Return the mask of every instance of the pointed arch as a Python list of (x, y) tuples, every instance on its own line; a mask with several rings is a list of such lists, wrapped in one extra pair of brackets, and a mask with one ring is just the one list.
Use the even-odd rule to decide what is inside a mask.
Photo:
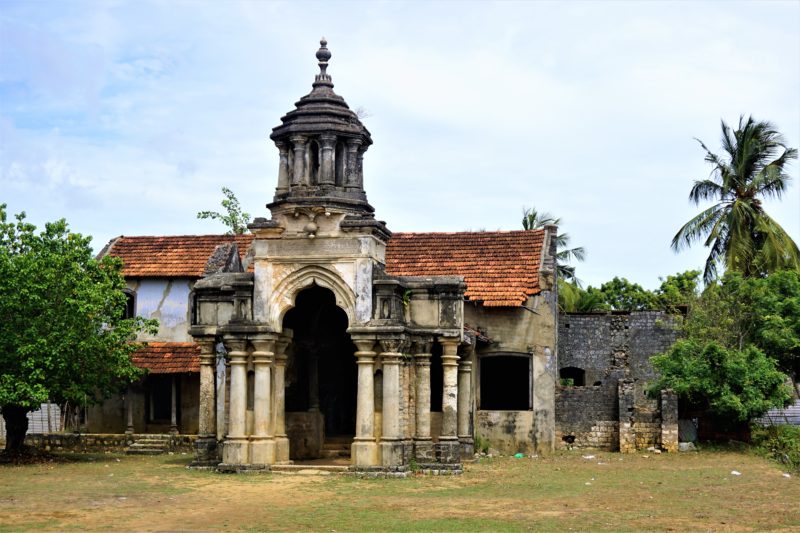
[(270, 323), (280, 332), (283, 318), (288, 310), (294, 307), (296, 298), (299, 292), (314, 284), (332, 291), (336, 300), (336, 305), (347, 314), (349, 324), (353, 324), (355, 320), (355, 295), (353, 291), (336, 272), (316, 265), (309, 265), (295, 271), (283, 278), (275, 287), (270, 297)]

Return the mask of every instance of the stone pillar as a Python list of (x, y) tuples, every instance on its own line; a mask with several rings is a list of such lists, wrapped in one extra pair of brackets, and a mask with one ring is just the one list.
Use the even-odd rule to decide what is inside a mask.
[(274, 434), (275, 446), (275, 463), (288, 463), (290, 454), (289, 441), (286, 431), (285, 418), (285, 373), (287, 357), (285, 351), (290, 341), (290, 337), (284, 335), (275, 344), (274, 362), (273, 385), (272, 389), (273, 401), (272, 417), (273, 421), (272, 426)]
[(440, 338), (443, 350), (442, 358), (443, 378), (442, 423), (442, 429), (439, 439), (440, 445), (437, 453), (439, 462), (446, 463), (456, 463), (460, 461), (460, 448), (457, 433), (457, 423), (458, 405), (457, 401), (458, 391), (458, 359), (457, 350), (460, 339)]
[(458, 369), (458, 360), (457, 349), (459, 342), (457, 339), (442, 339), (440, 342), (443, 348), (442, 360), (443, 374), (442, 426), (442, 431), (440, 440), (457, 440), (457, 417), (458, 405), (457, 401), (458, 389), (458, 381), (457, 377)]
[(254, 371), (254, 411), (253, 434), (251, 438), (250, 457), (251, 463), (267, 465), (274, 463), (276, 458), (271, 409), (272, 398), (271, 389), (271, 366), (273, 362), (275, 340), (260, 339), (251, 341), (254, 347), (253, 357)]
[(357, 154), (356, 163), (356, 172), (355, 187), (363, 190), (363, 158), (366, 148), (360, 147)]
[(463, 457), (471, 457), (474, 453), (474, 441), (471, 426), (471, 416), (472, 394), (471, 380), (472, 374), (472, 361), (467, 360), (465, 355), (459, 362), (458, 369), (458, 411), (457, 430), (459, 441), (461, 445)]
[(363, 141), (357, 138), (352, 138), (347, 140), (346, 178), (345, 185), (348, 187), (358, 188), (359, 179), (357, 171), (358, 171), (358, 153)]
[(292, 136), (290, 139), (293, 144), (294, 156), (293, 172), (291, 185), (293, 186), (309, 184), (303, 179), (306, 175), (305, 155), (307, 139), (303, 136), (297, 135), (299, 136)]
[(288, 146), (285, 142), (277, 141), (276, 145), (279, 151), (279, 163), (278, 182), (277, 186), (278, 192), (285, 192), (289, 190), (290, 185), (289, 164), (289, 159), (290, 155)]
[(431, 342), (427, 341), (416, 342), (416, 351), (414, 355), (415, 365), (415, 384), (416, 430), (414, 438), (415, 457), (422, 462), (433, 462), (435, 458), (433, 451), (431, 435), (431, 421), (430, 406), (431, 386), (430, 379), (431, 371), (430, 354)]
[(126, 391), (125, 401), (126, 415), (126, 426), (125, 435), (131, 435), (134, 433), (133, 414), (133, 405), (132, 392), (132, 388), (129, 384)]
[(199, 340), (200, 352), (200, 380), (198, 430), (198, 436), (195, 442), (195, 459), (192, 465), (199, 466), (205, 466), (218, 463), (216, 429), (215, 361), (215, 343), (213, 338)]
[(382, 351), (380, 356), (383, 370), (382, 419), (382, 428), (380, 445), (381, 451), (381, 462), (383, 466), (398, 466), (403, 464), (403, 454), (400, 430), (400, 368), (402, 355), (399, 351), (402, 341), (401, 339), (388, 339), (380, 341)]
[(171, 405), (170, 434), (175, 435), (179, 433), (178, 429), (177, 420), (177, 379), (174, 374), (171, 379)]
[(228, 421), (228, 430), (223, 449), (223, 463), (230, 465), (243, 465), (249, 463), (248, 448), (248, 442), (246, 431), (247, 383), (247, 362), (246, 341), (242, 339), (225, 340), (229, 348), (231, 380)]
[(334, 152), (336, 140), (336, 136), (328, 134), (324, 134), (319, 137), (321, 151), (320, 174), (318, 181), (319, 185), (335, 185)]
[(678, 408), (678, 398), (676, 393), (670, 389), (666, 389), (661, 391), (661, 447), (664, 451), (671, 452), (677, 452), (679, 449)]
[(358, 367), (358, 380), (356, 426), (356, 433), (351, 450), (352, 461), (355, 466), (373, 466), (377, 464), (377, 449), (374, 434), (374, 371), (375, 353), (373, 349), (375, 343), (374, 339), (353, 339), (358, 349), (355, 355)]
[(634, 420), (635, 408), (634, 381), (629, 379), (625, 379), (618, 382), (619, 419), (619, 451), (622, 453), (634, 453), (636, 449)]

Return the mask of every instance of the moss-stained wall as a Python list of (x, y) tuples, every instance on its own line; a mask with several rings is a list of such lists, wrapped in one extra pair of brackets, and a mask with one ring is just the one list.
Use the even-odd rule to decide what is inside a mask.
[(494, 448), (507, 453), (515, 453), (519, 451), (545, 453), (553, 450), (555, 446), (555, 390), (557, 379), (557, 340), (555, 294), (548, 290), (527, 299), (524, 307), (508, 308), (488, 308), (476, 303), (466, 302), (464, 308), (464, 321), (466, 325), (479, 330), (492, 340), (488, 345), (478, 345), (475, 354), (473, 384), (477, 407), (480, 393), (480, 367), (482, 357), (500, 354), (520, 354), (531, 358), (530, 394), (532, 407), (529, 411), (476, 411), (476, 434), (489, 441)]

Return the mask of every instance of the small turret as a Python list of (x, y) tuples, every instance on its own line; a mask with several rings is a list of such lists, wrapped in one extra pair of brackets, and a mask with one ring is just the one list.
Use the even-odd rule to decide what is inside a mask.
[(332, 80), (326, 69), (332, 53), (327, 49), (327, 42), (323, 37), (316, 55), (320, 71), (315, 77), (311, 92), (295, 103), (296, 108), (281, 118), (282, 124), (274, 128), (270, 138), (274, 141), (280, 152), (278, 182), (273, 202), (267, 206), (273, 211), (294, 206), (314, 206), (337, 207), (353, 215), (370, 215), (374, 210), (367, 201), (363, 185), (363, 154), (372, 143), (371, 135), (341, 96), (334, 93)]

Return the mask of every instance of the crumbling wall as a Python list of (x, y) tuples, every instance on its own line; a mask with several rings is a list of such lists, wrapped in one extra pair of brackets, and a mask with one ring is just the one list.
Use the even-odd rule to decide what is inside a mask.
[(662, 311), (637, 311), (585, 314), (563, 314), (559, 316), (558, 337), (559, 369), (578, 368), (585, 372), (585, 386), (561, 386), (556, 391), (556, 431), (561, 446), (591, 447), (628, 452), (653, 446), (671, 450), (677, 447), (677, 437), (672, 437), (673, 425), (677, 426), (677, 402), (671, 392), (666, 391), (658, 398), (651, 398), (646, 395), (647, 384), (655, 378), (655, 371), (650, 362), (650, 357), (667, 350), (677, 337), (674, 317)]

